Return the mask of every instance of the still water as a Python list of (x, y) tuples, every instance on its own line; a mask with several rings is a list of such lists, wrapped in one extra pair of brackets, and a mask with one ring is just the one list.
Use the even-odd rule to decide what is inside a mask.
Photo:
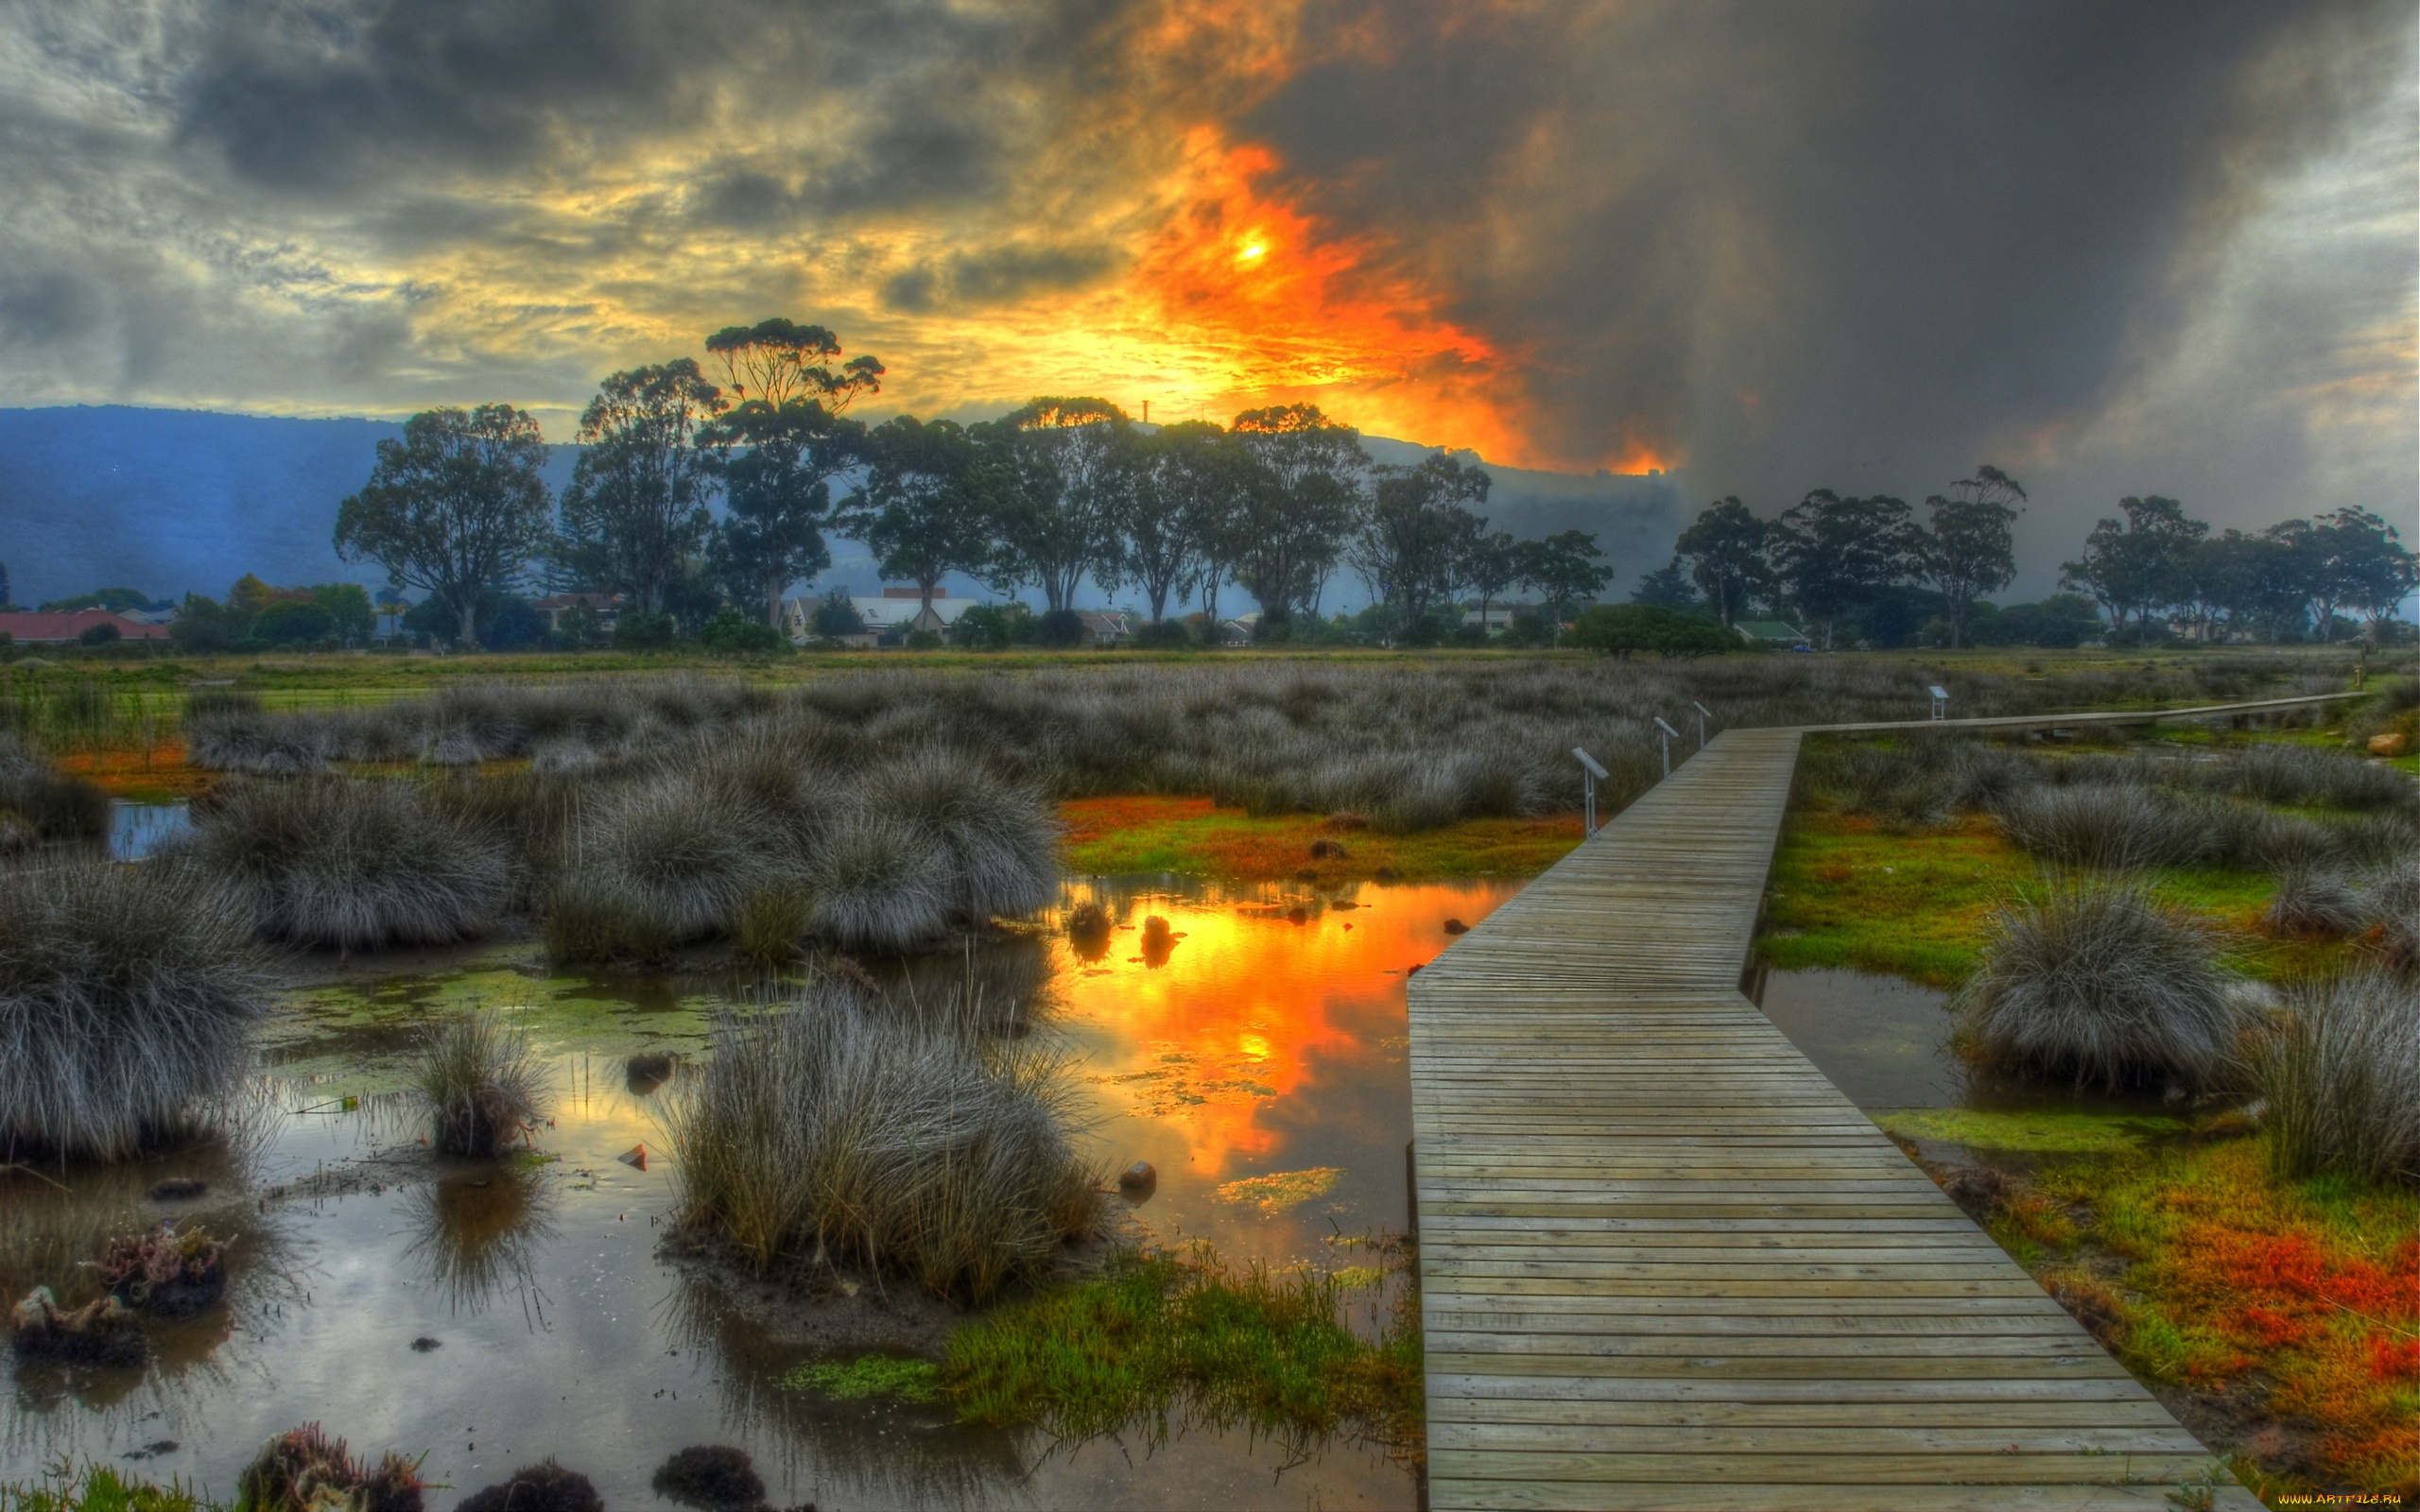
[[(725, 1293), (657, 1255), (672, 1167), (649, 1107), (655, 1085), (623, 1070), (631, 1054), (703, 1052), (716, 1011), (744, 988), (708, 979), (557, 976), (519, 945), (485, 951), (406, 975), (320, 964), (321, 979), (292, 990), (262, 1039), (266, 1072), (238, 1146), (110, 1169), (0, 1173), (0, 1284), (11, 1301), (38, 1282), (66, 1289), (109, 1236), (171, 1218), (235, 1235), (228, 1306), (150, 1334), (152, 1364), (140, 1370), (69, 1373), (15, 1366), (0, 1408), (0, 1478), (26, 1479), (68, 1455), (197, 1480), (223, 1496), (264, 1438), (307, 1419), (372, 1452), (422, 1453), (440, 1505), (546, 1453), (594, 1477), (610, 1505), (651, 1505), (650, 1469), (683, 1444), (730, 1442), (751, 1452), (779, 1503), (825, 1507), (1411, 1506), (1413, 1477), (1381, 1453), (1337, 1445), (1305, 1464), (1239, 1433), (1181, 1432), (1168, 1440), (1054, 1445), (1037, 1435), (964, 1429), (938, 1409), (828, 1402), (786, 1391), (778, 1378), (813, 1352), (741, 1314)], [(1211, 1240), (1228, 1258), (1352, 1264), (1351, 1238), (1403, 1226), (1409, 1112), (1404, 973), (1448, 944), (1447, 919), (1477, 923), (1518, 885), (1227, 889), (1158, 878), (1070, 885), (1061, 915), (1097, 901), (1110, 924), (1071, 940), (1063, 930), (1012, 946), (1004, 978), (1040, 982), (1035, 1022), (1076, 1053), (1086, 1140), (1107, 1170), (1149, 1160), (1157, 1187), (1127, 1214), (1129, 1237)], [(414, 1033), (435, 1014), (475, 1004), (510, 1007), (549, 1057), (557, 1109), (533, 1159), (499, 1165), (432, 1166), (401, 1088)], [(197, 1199), (155, 1201), (149, 1190), (167, 1176), (206, 1183)]]

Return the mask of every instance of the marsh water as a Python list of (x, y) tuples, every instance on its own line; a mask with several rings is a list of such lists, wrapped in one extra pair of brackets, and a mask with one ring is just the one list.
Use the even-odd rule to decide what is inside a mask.
[[(307, 961), (262, 1036), (265, 1073), (231, 1147), (118, 1167), (0, 1173), (0, 1283), (12, 1298), (42, 1283), (74, 1297), (78, 1268), (112, 1234), (171, 1219), (235, 1237), (229, 1305), (187, 1323), (149, 1328), (152, 1363), (141, 1370), (64, 1372), (18, 1365), (0, 1405), (0, 1479), (32, 1478), (63, 1457), (116, 1462), (232, 1493), (237, 1470), (269, 1435), (311, 1419), (362, 1450), (422, 1454), (440, 1505), (548, 1453), (594, 1477), (610, 1505), (656, 1504), (648, 1475), (676, 1447), (708, 1441), (746, 1448), (782, 1506), (1411, 1506), (1413, 1475), (1380, 1452), (1337, 1443), (1305, 1459), (1241, 1433), (1181, 1428), (1167, 1439), (1055, 1444), (1039, 1435), (959, 1427), (944, 1409), (828, 1400), (785, 1388), (783, 1374), (812, 1356), (717, 1283), (659, 1254), (673, 1169), (650, 1108), (661, 1085), (628, 1069), (632, 1055), (700, 1055), (717, 1013), (758, 988), (715, 976), (563, 976), (526, 942), (414, 962)], [(1112, 926), (1073, 940), (1061, 930), (998, 945), (963, 968), (1032, 995), (1028, 1022), (1071, 1053), (1085, 1141), (1107, 1172), (1147, 1160), (1158, 1173), (1147, 1199), (1118, 1198), (1127, 1238), (1210, 1241), (1225, 1258), (1348, 1267), (1357, 1240), (1406, 1222), (1406, 972), (1448, 944), (1447, 919), (1477, 923), (1519, 885), (1221, 888), (1170, 878), (1070, 883), (1060, 914), (1098, 900)], [(550, 1062), (555, 1116), (529, 1154), (500, 1164), (440, 1164), (427, 1156), (403, 1089), (415, 1035), (434, 1015), (468, 1005), (504, 1006), (529, 1028)], [(168, 1177), (202, 1181), (201, 1196), (164, 1201), (151, 1190)]]

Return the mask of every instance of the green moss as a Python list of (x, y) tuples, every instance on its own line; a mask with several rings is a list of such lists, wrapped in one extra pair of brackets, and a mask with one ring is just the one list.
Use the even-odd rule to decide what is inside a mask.
[(178, 1479), (164, 1486), (124, 1475), (106, 1466), (88, 1465), (79, 1470), (62, 1469), (35, 1482), (0, 1483), (0, 1512), (225, 1512), (226, 1504), (213, 1501)]
[(2059, 1155), (2115, 1155), (2135, 1152), (2147, 1142), (2182, 1135), (2189, 1128), (2184, 1120), (2150, 1114), (2114, 1114), (2046, 1110), (1993, 1112), (1958, 1108), (1915, 1108), (1881, 1112), (1875, 1121), (1887, 1132), (1904, 1138), (1959, 1144), (1977, 1149)]
[(885, 1399), (914, 1403), (928, 1403), (940, 1400), (939, 1371), (931, 1362), (886, 1355), (864, 1355), (849, 1361), (815, 1361), (796, 1366), (780, 1377), (780, 1384), (789, 1391), (844, 1400)]

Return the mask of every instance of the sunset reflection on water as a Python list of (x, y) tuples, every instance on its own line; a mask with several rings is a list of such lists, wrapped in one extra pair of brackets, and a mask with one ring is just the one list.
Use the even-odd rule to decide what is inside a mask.
[[(1115, 1167), (1148, 1160), (1158, 1171), (1157, 1186), (1136, 1213), (1161, 1241), (1208, 1237), (1229, 1257), (1300, 1258), (1331, 1235), (1402, 1228), (1406, 1214), (1404, 1146), (1410, 1137), (1405, 986), (1409, 968), (1432, 960), (1450, 941), (1448, 919), (1474, 925), (1520, 887), (1517, 881), (1494, 879), (1420, 885), (1358, 885), (1325, 893), (1303, 885), (1214, 885), (1184, 879), (1111, 879), (1068, 885), (1060, 918), (1097, 901), (1114, 920), (1107, 936), (1062, 933), (1052, 945), (1062, 1029), (1081, 1052), (1098, 1147)], [(1165, 938), (1148, 922), (1166, 919)]]

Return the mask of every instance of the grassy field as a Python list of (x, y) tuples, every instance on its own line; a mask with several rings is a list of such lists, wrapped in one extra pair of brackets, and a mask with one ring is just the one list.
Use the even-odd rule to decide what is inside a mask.
[(1411, 834), (1392, 835), (1316, 815), (1253, 816), (1238, 809), (1217, 807), (1209, 798), (1147, 797), (1069, 799), (1059, 806), (1067, 837), (1065, 862), (1070, 870), (1096, 875), (1172, 872), (1239, 881), (1300, 879), (1326, 886), (1361, 880), (1418, 882), (1481, 876), (1529, 876), (1544, 871), (1582, 840), (1580, 815), (1474, 819)]

